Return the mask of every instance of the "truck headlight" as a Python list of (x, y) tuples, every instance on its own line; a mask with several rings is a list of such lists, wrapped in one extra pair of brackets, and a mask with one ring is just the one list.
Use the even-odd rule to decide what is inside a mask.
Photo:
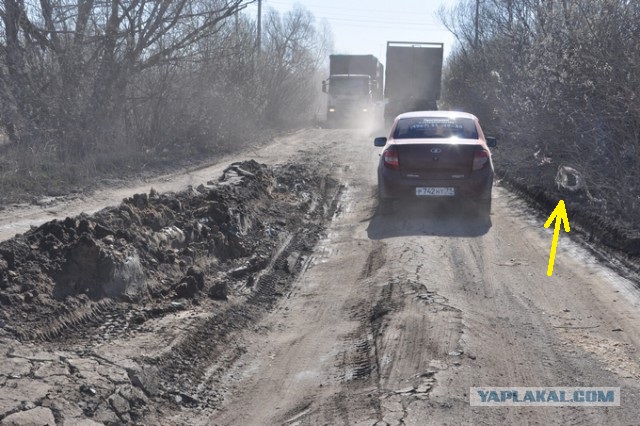
[(335, 108), (329, 108), (329, 110), (327, 111), (331, 112), (335, 112)]
[(362, 111), (366, 113), (367, 111), (368, 113), (368, 109), (367, 108), (363, 108), (363, 110)]

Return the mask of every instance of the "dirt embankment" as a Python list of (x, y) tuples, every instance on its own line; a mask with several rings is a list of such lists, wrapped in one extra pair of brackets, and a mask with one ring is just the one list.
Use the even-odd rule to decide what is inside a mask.
[[(557, 170), (546, 167), (531, 168), (518, 175), (508, 172), (509, 168), (498, 165), (496, 172), (500, 179), (500, 184), (516, 194), (542, 213), (550, 214), (560, 199), (564, 200), (573, 233), (579, 235), (584, 244), (603, 262), (617, 267), (613, 259), (622, 264), (630, 271), (640, 275), (640, 231), (631, 224), (620, 219), (621, 215), (616, 212), (607, 215), (606, 202), (593, 197), (585, 186), (580, 184), (582, 177), (573, 169), (561, 167)], [(548, 183), (556, 182), (554, 188)], [(569, 174), (564, 170), (569, 169)]]
[(602, 187), (597, 187), (594, 182), (594, 172), (586, 173), (584, 169), (571, 167), (572, 159), (562, 155), (553, 160), (538, 152), (531, 154), (532, 148), (518, 145), (507, 140), (492, 151), (497, 174), (501, 184), (517, 194), (542, 212), (551, 213), (560, 199), (564, 200), (573, 232), (579, 233), (592, 250), (600, 255), (601, 261), (616, 256), (628, 268), (640, 273), (640, 224), (637, 217), (629, 216), (627, 211), (633, 211), (639, 200), (624, 199), (622, 194), (613, 184), (605, 194)]
[[(96, 214), (51, 221), (0, 244), (0, 340), (4, 356), (21, 367), (0, 369), (0, 389), (25, 389), (24, 395), (32, 394), (26, 403), (19, 396), (0, 398), (0, 423), (15, 415), (45, 407), (59, 421), (88, 417), (100, 422), (137, 422), (149, 411), (153, 401), (195, 407), (214, 406), (219, 398), (217, 389), (203, 385), (218, 373), (206, 367), (226, 361), (216, 359), (235, 331), (255, 323), (279, 296), (286, 294), (290, 281), (304, 267), (307, 255), (321, 234), (325, 221), (331, 217), (340, 188), (335, 180), (298, 165), (267, 166), (250, 161), (231, 164), (219, 179), (183, 192), (138, 194)], [(97, 347), (117, 341), (135, 355), (118, 360), (102, 357)], [(136, 350), (134, 345), (162, 329), (167, 341), (155, 340)], [(23, 352), (30, 341), (47, 351), (47, 356)], [(37, 374), (43, 367), (60, 369), (56, 374)]]

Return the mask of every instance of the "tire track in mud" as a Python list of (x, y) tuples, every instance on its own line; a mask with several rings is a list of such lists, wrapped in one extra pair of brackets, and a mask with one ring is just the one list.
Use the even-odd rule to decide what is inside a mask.
[(274, 308), (278, 299), (286, 294), (295, 278), (304, 267), (306, 257), (317, 242), (324, 229), (323, 222), (331, 218), (335, 210), (342, 188), (334, 181), (325, 177), (321, 179), (319, 195), (312, 196), (309, 202), (306, 217), (319, 216), (321, 219), (319, 224), (308, 224), (282, 239), (282, 244), (274, 249), (272, 259), (265, 268), (257, 273), (251, 292), (243, 302), (237, 303), (196, 326), (188, 336), (183, 337), (173, 350), (157, 359), (146, 361), (159, 367), (163, 374), (163, 384), (169, 395), (180, 395), (182, 405), (201, 408), (216, 406), (224, 396), (221, 392), (216, 391), (216, 385), (228, 367), (234, 364), (246, 350), (234, 341), (240, 332), (259, 322), (264, 315)]
[(163, 384), (170, 394), (188, 395), (193, 401), (185, 401), (184, 405), (205, 407), (219, 403), (218, 394), (210, 391), (208, 385), (218, 379), (227, 366), (232, 365), (245, 350), (233, 343), (238, 333), (256, 323), (273, 307), (278, 298), (284, 295), (295, 274), (299, 271), (299, 264), (290, 273), (283, 270), (283, 264), (294, 253), (301, 253), (315, 239), (305, 231), (285, 239), (285, 244), (276, 250), (278, 254), (267, 268), (261, 271), (252, 292), (244, 301), (237, 303), (197, 325), (187, 336), (183, 336), (171, 351), (157, 359), (150, 359), (146, 361), (159, 367), (163, 372), (164, 380)]
[(459, 358), (462, 353), (460, 346), (460, 331), (462, 327), (462, 313), (444, 297), (427, 287), (429, 271), (422, 258), (425, 251), (420, 242), (414, 241), (405, 242), (399, 247), (393, 243), (376, 241), (362, 267), (358, 280), (345, 308), (350, 318), (358, 322), (359, 326), (351, 333), (342, 337), (343, 349), (336, 358), (336, 369), (341, 373), (337, 378), (342, 384), (340, 393), (308, 415), (319, 420), (324, 418), (335, 424), (352, 424), (354, 420), (371, 419), (372, 424), (402, 424), (414, 402), (428, 402), (431, 391), (437, 384), (437, 372), (450, 367), (443, 360)]
[(385, 270), (362, 274), (371, 284), (373, 302), (368, 317), (361, 320), (373, 337), (370, 359), (375, 368), (377, 419), (382, 424), (403, 424), (415, 403), (428, 403), (433, 388), (437, 386), (438, 372), (443, 369), (454, 368), (462, 354), (460, 339), (462, 328), (462, 313), (443, 296), (428, 288), (429, 281), (439, 274), (431, 274), (432, 265), (425, 261), (425, 248), (420, 241), (408, 240), (398, 244), (393, 241), (385, 243)]
[(365, 292), (356, 296), (350, 301), (349, 316), (360, 324), (357, 330), (345, 337), (345, 349), (342, 353), (338, 368), (342, 373), (340, 380), (347, 382), (358, 380), (378, 382), (380, 369), (377, 351), (377, 336), (383, 324), (383, 317), (388, 314), (391, 310), (400, 308), (395, 306), (391, 296), (393, 292), (393, 281), (379, 288), (375, 283), (374, 276), (379, 269), (384, 266), (386, 258), (386, 246), (378, 242), (370, 251), (360, 273), (359, 281), (364, 283)]
[[(448, 368), (440, 359), (460, 356), (459, 333), (462, 327), (460, 310), (451, 306), (445, 298), (428, 289), (420, 279), (420, 272), (424, 266), (420, 258), (424, 251), (419, 244), (405, 244), (400, 248), (378, 241), (371, 251), (363, 267), (360, 278), (364, 290), (352, 299), (351, 317), (361, 323), (357, 330), (346, 338), (345, 347), (339, 367), (344, 373), (342, 379), (352, 396), (349, 403), (353, 406), (368, 406), (375, 414), (375, 421), (384, 424), (402, 424), (412, 403), (429, 399), (429, 394), (436, 383), (436, 374), (440, 368)], [(450, 345), (455, 345), (456, 350), (451, 350)]]
[(360, 422), (365, 418), (371, 419), (371, 425), (381, 418), (380, 406), (378, 397), (379, 372), (377, 340), (376, 336), (383, 325), (384, 318), (388, 313), (402, 307), (394, 305), (393, 292), (393, 283), (380, 285), (376, 280), (376, 274), (386, 263), (386, 244), (377, 241), (370, 249), (353, 284), (349, 286), (349, 292), (342, 308), (346, 320), (358, 323), (353, 330), (339, 337), (337, 353), (333, 355), (334, 363), (331, 369), (334, 373), (332, 379), (335, 383), (335, 393), (306, 407), (304, 411), (290, 413), (290, 417), (285, 417), (284, 425), (294, 420), (299, 424), (317, 423), (322, 424), (348, 425)]
[(388, 284), (379, 289), (375, 282), (374, 274), (385, 264), (386, 256), (386, 248), (384, 244), (378, 242), (370, 251), (360, 273), (358, 281), (363, 283), (364, 290), (354, 296), (350, 301), (349, 316), (360, 324), (357, 330), (350, 335), (345, 337), (345, 345), (346, 349), (342, 354), (339, 369), (343, 372), (341, 379), (346, 382), (354, 380), (367, 380), (372, 379), (375, 384), (378, 380), (379, 370), (376, 342), (376, 337), (382, 324), (383, 317), (393, 309), (391, 297), (393, 290), (393, 283)]
[[(66, 313), (53, 319), (46, 323), (36, 324), (33, 325), (33, 330), (28, 333), (25, 331), (19, 331), (17, 335), (18, 339), (24, 341), (34, 340), (35, 341), (46, 342), (53, 341), (62, 337), (66, 334), (74, 333), (78, 333), (87, 328), (97, 327), (104, 324), (107, 317), (111, 316), (116, 320), (122, 316), (117, 314), (109, 315), (114, 312), (116, 304), (113, 300), (102, 300), (104, 301), (93, 302), (89, 301), (85, 304), (75, 310)], [(126, 318), (122, 318), (121, 328), (126, 330), (129, 322)]]

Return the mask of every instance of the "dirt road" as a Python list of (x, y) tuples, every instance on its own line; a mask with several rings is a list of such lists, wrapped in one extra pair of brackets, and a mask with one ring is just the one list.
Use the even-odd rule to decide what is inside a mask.
[[(355, 131), (314, 129), (299, 132), (241, 158), (271, 164), (294, 160), (341, 183), (317, 245), (297, 252), (297, 273), (283, 288), (266, 299), (244, 303), (251, 289), (232, 286), (228, 302), (199, 303), (147, 319), (144, 328), (102, 339), (19, 341), (7, 334), (0, 334), (3, 365), (0, 369), (0, 424), (9, 424), (17, 415), (51, 415), (57, 424), (114, 423), (228, 425), (297, 425), (592, 424), (632, 425), (638, 423), (640, 390), (640, 292), (635, 284), (603, 266), (566, 235), (561, 236), (552, 278), (546, 275), (552, 230), (543, 229), (544, 219), (498, 185), (495, 190), (490, 224), (463, 209), (464, 205), (402, 206), (393, 217), (375, 215), (375, 166), (378, 156), (370, 135)], [(621, 407), (470, 407), (469, 388), (480, 386), (523, 387), (557, 387), (588, 386), (621, 388)], [(161, 182), (144, 183), (161, 191), (212, 179), (226, 167), (227, 163)], [(56, 207), (55, 215), (73, 214), (125, 196), (119, 190), (85, 203)], [(46, 210), (27, 209), (21, 217), (40, 219), (47, 216)], [(185, 350), (172, 350), (197, 339), (198, 357)], [(16, 230), (7, 216), (0, 219), (3, 230)], [(286, 255), (272, 255), (276, 265)]]

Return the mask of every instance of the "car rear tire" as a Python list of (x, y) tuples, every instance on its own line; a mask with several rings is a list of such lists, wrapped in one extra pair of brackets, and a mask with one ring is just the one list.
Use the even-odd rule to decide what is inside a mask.
[(479, 217), (489, 219), (490, 217), (491, 212), (492, 200), (490, 199), (482, 199), (476, 201), (476, 211)]
[(394, 212), (394, 201), (393, 199), (385, 198), (379, 198), (378, 210), (379, 214), (383, 216), (387, 216), (393, 214)]

